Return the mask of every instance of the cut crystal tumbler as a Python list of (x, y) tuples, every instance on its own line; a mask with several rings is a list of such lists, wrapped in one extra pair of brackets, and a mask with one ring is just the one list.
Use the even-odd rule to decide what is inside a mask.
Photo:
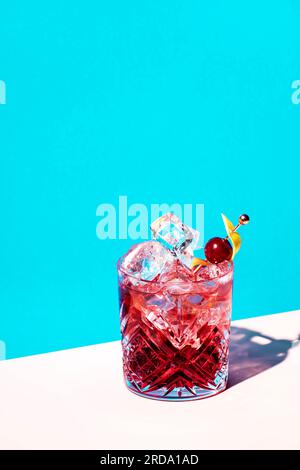
[(202, 398), (217, 394), (226, 388), (228, 372), (228, 355), (232, 297), (233, 263), (226, 261), (220, 264), (203, 268), (199, 280), (191, 281), (178, 261), (172, 270), (173, 276), (169, 275), (156, 281), (146, 281), (127, 273), (122, 267), (122, 257), (118, 264), (120, 315), (122, 340), (124, 377), (128, 388), (136, 394), (155, 399), (179, 401)]

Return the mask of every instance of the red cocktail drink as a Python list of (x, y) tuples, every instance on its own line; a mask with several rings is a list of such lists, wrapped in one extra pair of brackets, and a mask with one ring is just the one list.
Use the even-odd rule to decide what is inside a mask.
[[(168, 400), (179, 400), (201, 398), (213, 395), (225, 389), (228, 375), (228, 351), (231, 315), (233, 266), (231, 261), (203, 266), (195, 272), (187, 268), (175, 257), (169, 260), (165, 274), (160, 274), (150, 280), (141, 279), (139, 275), (124, 268), (124, 256), (118, 263), (120, 310), (122, 340), (124, 377), (128, 388), (135, 393), (152, 398)], [(153, 242), (153, 251), (157, 250), (156, 242)]]

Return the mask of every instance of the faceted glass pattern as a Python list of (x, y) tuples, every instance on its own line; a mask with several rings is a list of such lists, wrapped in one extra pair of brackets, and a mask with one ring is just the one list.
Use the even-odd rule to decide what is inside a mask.
[(228, 371), (228, 350), (231, 315), (233, 264), (225, 261), (222, 265), (201, 268), (196, 276), (192, 277), (178, 261), (165, 276), (160, 276), (158, 280), (146, 281), (139, 280), (124, 270), (121, 259), (118, 266), (119, 281), (120, 315), (122, 339), (124, 376), (128, 388), (135, 393), (155, 399), (177, 400), (201, 398), (213, 395), (225, 389)]

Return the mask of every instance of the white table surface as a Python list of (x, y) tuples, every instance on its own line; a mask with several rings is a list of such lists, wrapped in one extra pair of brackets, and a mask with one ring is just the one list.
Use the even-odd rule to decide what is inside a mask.
[[(296, 340), (300, 332), (300, 311), (296, 311), (233, 322), (230, 386), (225, 392), (207, 399), (180, 403), (155, 401), (139, 397), (127, 391), (122, 379), (120, 342), (114, 342), (0, 362), (0, 449), (173, 449), (300, 449), (300, 434), (299, 430), (300, 414), (300, 344)], [(268, 339), (261, 335), (269, 335)]]

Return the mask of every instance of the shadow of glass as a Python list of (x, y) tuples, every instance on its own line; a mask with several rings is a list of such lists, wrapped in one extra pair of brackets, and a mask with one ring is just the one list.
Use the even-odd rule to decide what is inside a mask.
[(233, 326), (231, 330), (230, 350), (229, 359), (229, 372), (228, 387), (231, 387), (261, 373), (283, 361), (287, 356), (289, 349), (294, 345), (294, 341), (282, 339), (275, 339), (259, 332), (243, 328)]

